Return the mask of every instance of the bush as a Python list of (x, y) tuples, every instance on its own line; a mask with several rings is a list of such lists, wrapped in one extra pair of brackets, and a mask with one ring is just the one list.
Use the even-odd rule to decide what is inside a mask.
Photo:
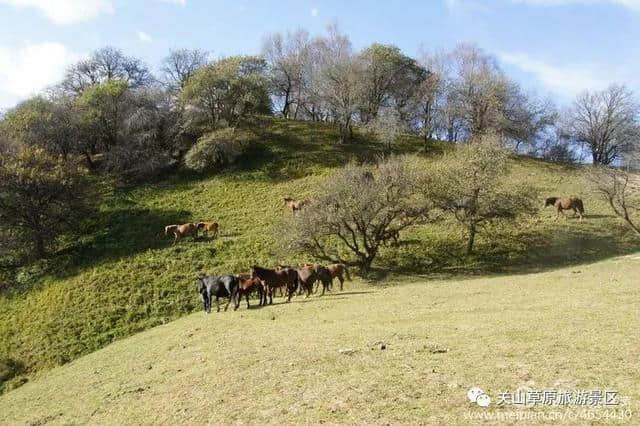
[(4, 390), (5, 386), (10, 381), (24, 372), (24, 365), (20, 362), (12, 358), (8, 357), (0, 357), (0, 392)]
[(185, 163), (188, 168), (199, 171), (232, 164), (243, 152), (249, 139), (248, 135), (232, 128), (225, 128), (207, 134), (199, 139), (197, 143), (188, 151), (185, 157)]

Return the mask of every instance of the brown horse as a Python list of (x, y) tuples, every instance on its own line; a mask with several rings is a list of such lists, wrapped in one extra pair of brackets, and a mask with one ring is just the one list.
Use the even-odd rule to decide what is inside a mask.
[(306, 291), (307, 295), (305, 296), (308, 297), (312, 294), (314, 284), (318, 278), (315, 266), (307, 264), (297, 270), (298, 278), (298, 282), (300, 291)]
[(178, 240), (184, 237), (193, 233), (197, 234), (197, 225), (194, 223), (186, 223), (188, 224), (176, 225), (169, 225), (165, 227), (165, 235), (174, 235), (174, 240), (173, 244), (175, 245)]
[(308, 200), (295, 200), (291, 198), (285, 196), (284, 201), (284, 202), (287, 207), (291, 209), (294, 214), (308, 204)]
[(350, 282), (351, 280), (350, 274), (345, 264), (333, 264), (326, 267), (331, 275), (331, 279), (338, 278), (340, 285), (340, 291), (343, 291), (344, 274)]
[(545, 200), (545, 207), (550, 206), (554, 206), (557, 210), (557, 214), (556, 218), (564, 214), (563, 210), (573, 210), (574, 216), (578, 215), (581, 222), (582, 221), (584, 212), (584, 208), (582, 200), (576, 197), (570, 196), (572, 197), (550, 197)]
[(273, 304), (273, 294), (277, 288), (284, 287), (287, 289), (287, 302), (290, 301), (297, 287), (298, 279), (298, 275), (294, 268), (285, 268), (276, 270), (259, 267), (254, 265), (251, 270), (251, 279), (257, 278), (264, 283), (266, 290), (263, 294), (263, 304), (267, 305), (267, 296), (269, 299), (269, 304)]
[(264, 286), (262, 282), (257, 278), (253, 278), (248, 274), (237, 274), (238, 282), (238, 289), (236, 295), (235, 305), (234, 310), (237, 310), (240, 304), (243, 295), (246, 297), (247, 307), (248, 310), (250, 308), (249, 297), (252, 293), (257, 292), (259, 297), (259, 305), (262, 305), (263, 299)]
[(219, 224), (215, 222), (211, 223), (204, 222), (201, 222), (197, 223), (197, 230), (202, 230), (204, 234), (208, 236), (210, 231), (213, 233), (213, 237), (216, 238), (218, 234), (219, 226)]

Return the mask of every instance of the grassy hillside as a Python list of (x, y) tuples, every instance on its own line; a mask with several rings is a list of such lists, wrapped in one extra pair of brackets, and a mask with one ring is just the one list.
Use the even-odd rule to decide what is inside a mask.
[[(586, 266), (570, 267), (542, 273), (458, 280), (389, 279), (384, 286), (373, 287), (360, 281), (348, 282), (344, 292), (308, 299), (297, 298), (290, 304), (281, 303), (265, 308), (206, 315), (202, 311), (123, 340), (47, 373), (40, 378), (0, 397), (0, 424), (138, 423), (295, 424), (305, 423), (406, 424), (472, 424), (468, 416), (522, 411), (514, 407), (498, 408), (495, 404), (500, 392), (526, 387), (536, 390), (617, 390), (621, 404), (608, 416), (633, 414), (629, 422), (638, 424), (640, 405), (640, 346), (638, 304), (640, 293), (636, 278), (640, 257), (636, 254)], [(486, 410), (470, 405), (465, 395), (471, 386), (481, 386), (495, 402)], [(604, 417), (608, 412), (599, 408), (572, 406), (575, 413), (584, 410)], [(561, 407), (537, 407), (536, 412), (567, 412)], [(590, 423), (588, 418), (568, 418), (567, 424)]]
[[(276, 121), (268, 125), (259, 141), (236, 168), (209, 175), (181, 174), (169, 176), (156, 183), (116, 190), (107, 195), (89, 236), (79, 241), (77, 246), (49, 261), (48, 267), (35, 267), (21, 273), (22, 290), (0, 295), (0, 357), (8, 357), (23, 365), (22, 375), (12, 381), (11, 386), (52, 367), (63, 364), (102, 347), (115, 340), (172, 320), (199, 307), (193, 279), (198, 270), (217, 273), (246, 271), (250, 264), (271, 265), (304, 261), (278, 249), (278, 237), (274, 229), (287, 213), (281, 201), (283, 196), (312, 197), (315, 185), (333, 169), (353, 159), (362, 161), (375, 159), (383, 150), (378, 144), (362, 139), (353, 145), (336, 146), (337, 133), (330, 127), (305, 123)], [(593, 261), (638, 250), (638, 241), (587, 191), (577, 169), (526, 159), (516, 160), (513, 178), (528, 179), (541, 187), (543, 195), (578, 194), (585, 199), (587, 218), (582, 224), (575, 220), (554, 221), (554, 212), (548, 209), (533, 219), (514, 224), (489, 227), (478, 239), (475, 257), (463, 257), (464, 237), (461, 228), (450, 222), (412, 229), (402, 234), (403, 244), (383, 251), (376, 265), (378, 283), (386, 274), (436, 277), (503, 272), (524, 272)], [(185, 240), (175, 247), (163, 233), (165, 224), (213, 219), (221, 224), (220, 239)], [(396, 148), (397, 152), (417, 152), (421, 141), (408, 138)], [(427, 156), (424, 161), (427, 168), (433, 156)]]

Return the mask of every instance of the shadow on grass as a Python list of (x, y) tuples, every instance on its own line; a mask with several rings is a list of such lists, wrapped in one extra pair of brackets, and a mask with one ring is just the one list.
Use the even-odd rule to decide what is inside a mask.
[[(390, 248), (381, 255), (374, 268), (366, 278), (374, 285), (392, 276), (412, 276), (424, 279), (453, 279), (484, 275), (513, 275), (543, 272), (555, 269), (592, 263), (636, 252), (640, 249), (639, 241), (624, 228), (623, 224), (593, 224), (589, 227), (580, 228), (583, 222), (577, 222), (577, 226), (550, 229), (546, 232), (521, 232), (515, 235), (507, 232), (500, 234), (485, 234), (474, 250), (474, 254), (467, 256), (464, 251), (464, 241), (460, 239), (442, 239), (438, 240), (420, 239), (403, 240), (398, 246)], [(593, 215), (599, 218), (610, 218), (606, 215)]]

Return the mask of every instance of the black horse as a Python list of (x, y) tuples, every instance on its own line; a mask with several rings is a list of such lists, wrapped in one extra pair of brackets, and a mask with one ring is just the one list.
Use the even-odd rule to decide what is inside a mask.
[(217, 309), (218, 313), (220, 309), (219, 304), (219, 297), (225, 297), (229, 299), (225, 307), (226, 312), (232, 299), (234, 299), (238, 290), (238, 285), (239, 281), (237, 277), (233, 275), (211, 276), (204, 275), (197, 278), (197, 290), (203, 300), (204, 310), (207, 314), (211, 312), (211, 301), (212, 297), (215, 297)]

